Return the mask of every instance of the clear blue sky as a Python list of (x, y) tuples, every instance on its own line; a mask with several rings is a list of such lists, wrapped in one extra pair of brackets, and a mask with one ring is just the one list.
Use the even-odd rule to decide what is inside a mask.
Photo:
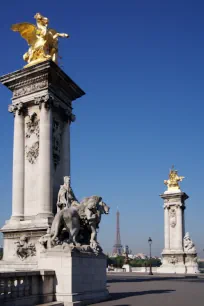
[[(104, 199), (111, 207), (111, 214), (103, 219), (99, 236), (105, 251), (111, 251), (115, 238), (115, 213), (118, 205), (121, 213), (121, 236), (123, 245), (128, 244), (134, 252), (148, 252), (148, 236), (153, 238), (153, 254), (159, 255), (163, 248), (163, 214), (162, 201), (159, 196), (165, 189), (163, 180), (167, 178), (169, 169), (172, 164), (186, 177), (182, 184), (182, 188), (191, 198), (187, 200), (186, 219), (186, 229), (190, 232), (201, 257), (204, 249), (203, 230), (204, 202), (203, 196), (204, 176), (204, 61), (204, 1), (161, 0), (95, 1), (47, 1), (17, 1), (11, 0), (1, 2), (1, 24), (0, 75), (20, 69), (24, 64), (22, 57), (28, 46), (19, 35), (10, 30), (11, 24), (26, 21), (35, 23), (33, 17), (37, 11), (50, 18), (50, 27), (70, 34), (70, 40), (60, 40), (60, 53), (63, 58), (61, 64), (64, 71), (88, 94), (74, 103), (74, 109), (77, 119), (71, 128), (71, 153), (72, 187), (79, 198), (94, 194), (102, 195)], [(13, 116), (6, 111), (12, 94), (1, 85), (0, 90), (0, 118), (1, 126), (0, 167), (0, 182), (1, 204), (0, 226), (4, 224), (4, 220), (9, 218), (11, 213)]]

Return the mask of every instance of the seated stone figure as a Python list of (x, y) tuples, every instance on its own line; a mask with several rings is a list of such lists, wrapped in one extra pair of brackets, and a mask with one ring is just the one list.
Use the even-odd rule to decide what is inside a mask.
[(188, 253), (192, 253), (192, 254), (196, 253), (196, 249), (194, 244), (190, 237), (189, 233), (187, 232), (185, 236), (184, 237), (184, 252)]
[(79, 204), (70, 185), (70, 176), (65, 176), (64, 179), (64, 184), (60, 186), (60, 188), (58, 194), (57, 202), (57, 206), (60, 210), (66, 207), (70, 207), (74, 202), (76, 206), (77, 205)]

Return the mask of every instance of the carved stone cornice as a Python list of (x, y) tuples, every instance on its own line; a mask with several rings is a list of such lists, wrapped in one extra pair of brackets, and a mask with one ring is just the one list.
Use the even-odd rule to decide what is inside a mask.
[(163, 208), (166, 209), (170, 209), (171, 207), (180, 208), (184, 210), (186, 207), (185, 208), (185, 203), (179, 202), (181, 203), (169, 202), (165, 202), (164, 200), (164, 203)]
[(9, 112), (14, 114), (14, 117), (17, 111), (18, 115), (24, 115), (25, 111), (25, 108), (23, 103), (21, 102), (19, 103), (14, 105), (12, 104), (8, 106), (8, 110)]
[[(48, 88), (48, 83), (47, 74), (45, 74), (40, 76), (39, 76), (32, 79), (26, 79), (16, 84), (13, 92), (13, 99), (19, 98), (26, 95), (31, 94), (32, 94), (43, 89)], [(12, 90), (12, 85), (11, 88)]]
[(164, 193), (159, 196), (163, 199), (164, 199), (164, 201), (168, 200), (170, 204), (171, 203), (176, 202), (180, 202), (184, 203), (189, 197), (185, 192), (180, 192), (176, 193)]
[(28, 67), (29, 68), (19, 70), (0, 77), (0, 82), (7, 87), (13, 92), (13, 100), (17, 99), (33, 93), (39, 91), (46, 89), (50, 91), (56, 92), (60, 99), (62, 99), (66, 104), (70, 101), (74, 101), (84, 95), (85, 93), (70, 77), (63, 72), (61, 68), (57, 66), (54, 62), (50, 61), (44, 61), (44, 62)]

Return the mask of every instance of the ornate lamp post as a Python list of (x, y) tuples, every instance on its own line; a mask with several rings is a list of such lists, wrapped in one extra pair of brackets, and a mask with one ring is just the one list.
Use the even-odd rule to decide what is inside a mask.
[(150, 267), (149, 271), (149, 275), (153, 275), (152, 270), (151, 257), (151, 248), (152, 240), (150, 236), (148, 240), (148, 241), (150, 249), (149, 263), (149, 269)]
[(125, 251), (125, 258), (124, 262), (125, 264), (129, 264), (129, 256), (128, 258), (129, 252), (129, 248), (126, 244)]

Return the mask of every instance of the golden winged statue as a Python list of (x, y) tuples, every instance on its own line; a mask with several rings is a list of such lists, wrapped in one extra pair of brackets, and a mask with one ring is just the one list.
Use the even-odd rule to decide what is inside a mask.
[(174, 169), (174, 166), (172, 166), (172, 170), (171, 168), (169, 174), (169, 178), (168, 180), (164, 180), (164, 184), (167, 185), (168, 189), (168, 191), (171, 191), (180, 190), (179, 182), (180, 182), (186, 177), (180, 176), (178, 176), (178, 171)]
[(58, 62), (58, 37), (64, 37), (68, 38), (70, 35), (63, 33), (59, 33), (55, 30), (48, 27), (49, 19), (43, 16), (38, 12), (34, 17), (36, 20), (36, 26), (33, 24), (25, 22), (12, 25), (11, 29), (16, 32), (19, 32), (21, 35), (27, 42), (29, 46), (29, 50), (23, 55), (23, 59), (28, 63), (25, 67), (33, 65), (46, 60), (50, 60), (50, 59), (56, 63)]

